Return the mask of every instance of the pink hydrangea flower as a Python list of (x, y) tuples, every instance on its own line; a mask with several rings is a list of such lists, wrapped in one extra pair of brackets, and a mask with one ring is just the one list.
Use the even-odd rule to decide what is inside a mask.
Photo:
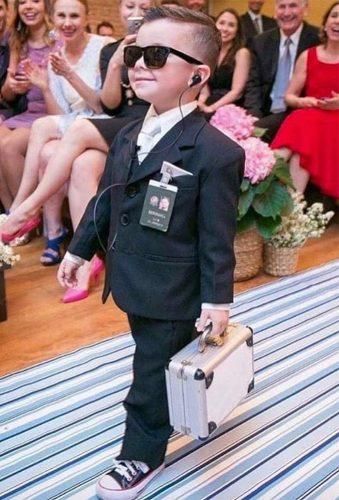
[(254, 123), (257, 119), (247, 113), (244, 109), (233, 104), (220, 107), (211, 118), (210, 123), (226, 135), (238, 141), (250, 137), (254, 129)]
[(273, 152), (268, 145), (258, 138), (252, 137), (239, 141), (239, 143), (245, 151), (245, 172), (244, 176), (250, 180), (251, 184), (255, 184), (266, 178), (270, 173), (276, 161), (276, 159)]

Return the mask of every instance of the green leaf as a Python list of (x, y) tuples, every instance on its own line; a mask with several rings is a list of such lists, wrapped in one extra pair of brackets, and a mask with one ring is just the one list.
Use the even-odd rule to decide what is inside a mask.
[(242, 181), (241, 186), (240, 185), (241, 192), (244, 192), (248, 190), (250, 186), (250, 181), (246, 178), (245, 177)]
[(251, 227), (255, 226), (255, 213), (250, 207), (250, 209), (246, 214), (245, 216), (240, 219), (238, 217), (237, 226), (237, 232), (241, 232), (251, 228)]
[(275, 218), (281, 214), (282, 214), (285, 208), (289, 204), (290, 196), (286, 188), (279, 183), (274, 182), (270, 184), (269, 188), (262, 194), (254, 198), (252, 205), (255, 211), (259, 214), (265, 217), (271, 217)]
[(294, 203), (290, 193), (288, 191), (288, 196), (289, 198), (281, 214), (281, 215), (285, 216), (292, 212), (292, 211), (294, 207)]
[(293, 184), (288, 165), (282, 158), (278, 158), (272, 173), (274, 175), (283, 183), (287, 185), (292, 188), (293, 188)]
[(266, 133), (267, 129), (268, 128), (254, 127), (254, 129), (252, 135), (253, 136), (259, 138), (260, 138)]
[(252, 189), (247, 191), (240, 194), (238, 205), (238, 212), (239, 218), (242, 218), (247, 212), (252, 203), (254, 196), (254, 190)]
[(263, 181), (259, 182), (255, 187), (255, 194), (261, 194), (265, 192), (267, 190), (271, 183), (273, 179), (273, 175), (270, 174), (270, 175), (266, 177)]
[(264, 217), (258, 216), (256, 219), (256, 225), (259, 232), (263, 238), (267, 240), (271, 238), (274, 233), (279, 225), (281, 224), (281, 217), (277, 216), (275, 219), (271, 217)]

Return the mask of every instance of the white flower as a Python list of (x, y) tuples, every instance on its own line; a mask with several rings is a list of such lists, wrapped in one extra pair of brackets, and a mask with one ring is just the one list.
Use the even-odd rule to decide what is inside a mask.
[[(14, 265), (17, 261), (21, 260), (19, 255), (15, 255), (13, 251), (13, 248), (8, 245), (5, 244), (0, 241), (0, 270), (2, 266), (3, 268), (3, 264), (12, 265)], [(0, 226), (4, 223), (7, 217), (8, 216), (4, 214), (0, 214)]]
[(334, 212), (323, 213), (323, 204), (319, 203), (314, 203), (308, 208), (303, 196), (299, 193), (291, 192), (291, 196), (293, 201), (293, 207), (290, 213), (286, 216), (282, 217), (282, 222), (274, 234), (268, 242), (277, 248), (282, 247), (294, 248), (302, 246), (308, 238), (313, 238), (320, 237), (324, 232), (327, 224), (334, 214)]

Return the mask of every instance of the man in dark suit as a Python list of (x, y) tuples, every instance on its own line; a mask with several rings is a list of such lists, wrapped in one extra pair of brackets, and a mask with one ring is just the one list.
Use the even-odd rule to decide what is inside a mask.
[[(135, 498), (151, 479), (162, 470), (167, 443), (172, 430), (169, 422), (165, 378), (165, 368), (171, 357), (193, 339), (195, 319), (200, 316), (198, 328), (202, 330), (208, 320), (212, 322), (214, 335), (220, 335), (228, 325), (229, 303), (233, 301), (234, 242), (239, 191), (244, 168), (244, 150), (209, 124), (197, 108), (196, 97), (214, 69), (221, 46), (220, 34), (209, 16), (179, 7), (175, 9), (163, 7), (149, 10), (138, 33), (136, 45), (125, 48), (125, 63), (129, 68), (130, 82), (138, 96), (152, 103), (144, 121), (133, 122), (118, 134), (111, 148), (97, 196), (89, 204), (60, 267), (58, 277), (63, 285), (72, 286), (76, 281), (76, 272), (84, 259), (90, 260), (98, 248), (98, 235), (108, 248), (106, 259), (106, 277), (104, 300), (111, 291), (116, 304), (127, 313), (136, 347), (133, 366), (133, 383), (125, 402), (127, 412), (126, 427), (122, 449), (110, 473), (104, 475), (97, 483), (97, 495), (102, 499)], [(172, 199), (172, 205), (161, 206), (159, 201), (166, 196)], [(163, 168), (171, 169), (171, 177), (162, 172)]]
[[(277, 87), (282, 91), (281, 86), (278, 81), (279, 69), (286, 47), (289, 40), (290, 70), (283, 94), (286, 90), (288, 82), (292, 75), (295, 62), (300, 53), (308, 48), (319, 44), (319, 33), (318, 28), (310, 25), (303, 21), (307, 8), (307, 0), (276, 0), (276, 17), (279, 27), (261, 34), (253, 39), (252, 47), (253, 55), (250, 73), (245, 93), (244, 106), (251, 114), (258, 117), (257, 126), (268, 129), (264, 137), (268, 142), (272, 140), (288, 112), (283, 101), (283, 97), (278, 95)], [(275, 104), (279, 97), (281, 102), (277, 107)]]
[(268, 30), (276, 28), (277, 24), (275, 20), (272, 18), (261, 14), (261, 10), (264, 4), (264, 0), (248, 0), (248, 10), (245, 14), (241, 15), (241, 19), (243, 30), (245, 36), (246, 44), (249, 48), (251, 45), (252, 39), (256, 36)]

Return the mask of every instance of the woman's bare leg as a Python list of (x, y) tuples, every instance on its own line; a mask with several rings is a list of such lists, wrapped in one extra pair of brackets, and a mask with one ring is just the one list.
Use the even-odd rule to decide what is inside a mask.
[(61, 141), (55, 154), (48, 163), (44, 177), (33, 193), (19, 206), (4, 225), (3, 231), (11, 235), (20, 228), (25, 221), (34, 216), (41, 206), (55, 193), (63, 186), (70, 176), (73, 163), (79, 155), (88, 149), (97, 149), (105, 153), (109, 150), (106, 142), (96, 128), (87, 120), (76, 120), (66, 133)]
[(275, 154), (283, 158), (285, 161), (289, 161), (292, 155), (293, 154), (291, 150), (285, 147), (275, 150), (274, 151)]
[(57, 123), (54, 118), (48, 116), (43, 118), (38, 119), (32, 124), (26, 156), (25, 160), (23, 173), (20, 185), (12, 206), (12, 212), (31, 194), (37, 186), (39, 181), (40, 157), (41, 152), (45, 144), (52, 140), (60, 139)]
[[(95, 194), (104, 169), (106, 158), (106, 154), (96, 150), (87, 150), (74, 162), (68, 190), (69, 203), (71, 216), (74, 230), (76, 229), (90, 200)], [(77, 276), (78, 280), (78, 284), (77, 288), (84, 290), (89, 289), (89, 284), (91, 263), (86, 263), (80, 267)]]
[(30, 129), (24, 128), (17, 128), (4, 136), (1, 140), (1, 156), (2, 174), (5, 180), (8, 190), (13, 198), (15, 197), (20, 185), (24, 167), (25, 156), (27, 149), (28, 141), (30, 133)]
[(93, 149), (89, 149), (77, 158), (73, 165), (68, 192), (70, 210), (74, 231), (77, 227), (91, 198), (96, 194), (97, 188), (104, 169), (106, 159), (106, 155), (102, 152)]
[[(47, 241), (54, 240), (62, 236), (64, 229), (62, 221), (62, 209), (63, 201), (67, 193), (67, 185), (64, 185), (61, 189), (47, 200), (43, 207), (44, 229), (44, 233), (47, 240), (45, 249), (40, 258), (40, 262), (45, 265), (49, 265), (56, 264), (60, 255), (60, 250), (59, 250), (61, 243), (54, 242), (54, 244)], [(59, 141), (49, 141), (43, 148), (40, 157), (40, 166), (39, 179), (41, 180), (45, 173), (48, 162), (55, 152), (58, 147)]]
[(308, 172), (300, 166), (300, 158), (299, 154), (294, 153), (290, 160), (290, 172), (294, 186), (299, 193), (304, 193), (308, 183), (310, 176)]
[(30, 214), (34, 213), (37, 209), (69, 179), (73, 163), (77, 158), (81, 154), (88, 149), (97, 149), (105, 153), (109, 150), (105, 141), (95, 127), (87, 120), (76, 120), (61, 140), (58, 148), (53, 156), (48, 163), (44, 177), (34, 192), (20, 207), (21, 211), (26, 211)]

